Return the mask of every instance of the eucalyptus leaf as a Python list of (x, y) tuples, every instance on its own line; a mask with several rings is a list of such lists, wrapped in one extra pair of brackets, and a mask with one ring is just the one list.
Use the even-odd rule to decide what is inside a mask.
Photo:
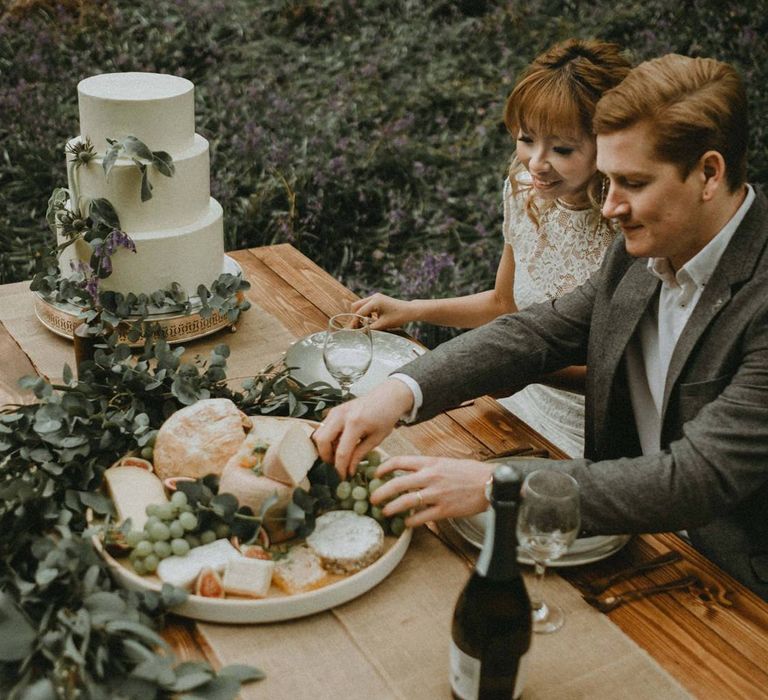
[(167, 177), (172, 177), (175, 173), (175, 166), (172, 158), (170, 154), (164, 151), (152, 151), (152, 163), (158, 171), (161, 174)]
[(219, 671), (219, 675), (236, 678), (239, 682), (243, 683), (251, 681), (264, 679), (266, 675), (263, 671), (255, 667), (249, 665), (235, 664), (222, 667)]
[(111, 203), (106, 198), (96, 198), (91, 201), (88, 215), (93, 220), (96, 225), (101, 225), (111, 230), (114, 229), (120, 230), (120, 225), (119, 216)]
[(4, 592), (0, 591), (0, 661), (5, 662), (21, 661), (31, 653), (36, 636), (36, 631), (25, 616), (20, 611), (9, 595)]
[(55, 690), (55, 686), (51, 680), (47, 678), (41, 678), (25, 689), (23, 693), (19, 696), (19, 700), (58, 700), (58, 695)]

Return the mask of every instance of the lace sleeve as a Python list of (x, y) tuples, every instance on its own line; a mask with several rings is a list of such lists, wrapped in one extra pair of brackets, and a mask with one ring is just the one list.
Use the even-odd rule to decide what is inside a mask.
[(521, 199), (513, 194), (509, 177), (504, 180), (503, 197), (503, 236), (505, 242), (514, 248), (520, 227), (519, 222), (521, 216), (526, 216), (524, 209), (521, 205)]

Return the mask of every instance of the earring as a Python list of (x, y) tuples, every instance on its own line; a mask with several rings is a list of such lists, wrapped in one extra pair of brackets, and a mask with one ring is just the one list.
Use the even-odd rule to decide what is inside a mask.
[(608, 178), (604, 177), (601, 180), (601, 190), (599, 204), (599, 208), (601, 212), (606, 200), (607, 184)]

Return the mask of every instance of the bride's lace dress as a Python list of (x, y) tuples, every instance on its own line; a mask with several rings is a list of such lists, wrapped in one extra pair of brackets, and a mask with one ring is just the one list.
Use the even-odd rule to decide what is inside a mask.
[[(565, 294), (584, 282), (601, 263), (605, 252), (616, 233), (593, 209), (575, 210), (558, 203), (542, 212), (538, 229), (524, 210), (525, 195), (512, 196), (510, 181), (506, 180), (504, 190), (504, 218), (503, 231), (505, 242), (513, 247), (515, 264), (514, 295), (517, 306), (521, 309), (535, 303), (551, 300)], [(508, 409), (572, 457), (583, 457), (584, 405), (583, 396), (539, 384), (532, 384), (521, 391), (499, 401)]]

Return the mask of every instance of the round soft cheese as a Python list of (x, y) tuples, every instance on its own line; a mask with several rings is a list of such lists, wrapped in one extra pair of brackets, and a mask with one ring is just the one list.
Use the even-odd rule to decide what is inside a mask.
[(347, 574), (361, 570), (377, 559), (383, 551), (384, 541), (384, 534), (380, 525), (372, 518), (349, 511), (331, 511), (317, 518), (314, 531), (307, 537), (306, 542), (320, 558), (324, 567), (332, 573)]

